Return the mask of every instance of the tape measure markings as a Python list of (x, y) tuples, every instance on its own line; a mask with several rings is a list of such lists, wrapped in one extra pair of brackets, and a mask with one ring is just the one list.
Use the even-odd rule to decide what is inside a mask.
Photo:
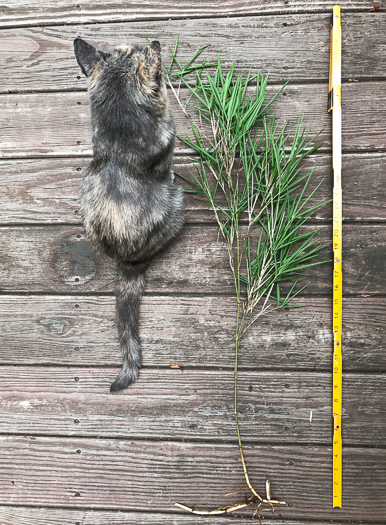
[(331, 33), (329, 92), (329, 103), (328, 111), (332, 113), (332, 128), (333, 186), (333, 251), (334, 255), (333, 266), (333, 404), (333, 507), (342, 508), (342, 197), (341, 174), (342, 164), (341, 139), (341, 21), (340, 6), (333, 6)]

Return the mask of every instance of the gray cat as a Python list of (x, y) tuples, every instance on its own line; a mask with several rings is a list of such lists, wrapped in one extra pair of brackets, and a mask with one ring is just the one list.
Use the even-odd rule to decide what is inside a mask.
[(123, 356), (123, 369), (110, 387), (111, 392), (124, 389), (137, 379), (141, 365), (141, 350), (138, 332), (139, 308), (145, 282), (145, 271), (150, 258), (170, 241), (181, 229), (183, 222), (183, 199), (181, 189), (173, 184), (171, 166), (175, 137), (175, 125), (168, 107), (167, 92), (162, 72), (160, 42), (154, 41), (145, 47), (139, 46), (120, 47), (110, 52), (102, 52), (78, 37), (74, 42), (75, 55), (82, 72), (87, 76), (91, 107), (92, 136), (94, 157), (82, 181), (81, 194), (81, 209), (84, 225), (88, 238), (95, 249), (115, 259), (118, 264), (118, 282), (116, 288), (116, 307), (118, 334)]

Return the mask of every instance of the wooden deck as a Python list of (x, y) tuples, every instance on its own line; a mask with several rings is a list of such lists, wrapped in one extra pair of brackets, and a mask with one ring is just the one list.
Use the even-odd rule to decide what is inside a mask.
[[(107, 391), (121, 361), (114, 325), (114, 264), (93, 253), (85, 237), (79, 217), (79, 180), (91, 157), (88, 96), (71, 48), (77, 34), (107, 49), (124, 41), (142, 42), (144, 36), (160, 39), (167, 58), (179, 32), (182, 53), (189, 57), (197, 47), (210, 42), (209, 56), (237, 62), (238, 71), (253, 68), (269, 73), (273, 88), (291, 78), (276, 105), (280, 119), (294, 121), (301, 110), (311, 131), (323, 129), (321, 149), (308, 162), (316, 165), (315, 184), (322, 180), (321, 197), (331, 197), (331, 122), (326, 110), (329, 56), (329, 24), (333, 2), (322, 0), (230, 0), (222, 3), (209, 0), (130, 1), (82, 0), (78, 4), (60, 0), (10, 0), (0, 5), (0, 165), (1, 333), (0, 356), (0, 525), (55, 525), (194, 524), (206, 519), (179, 512), (174, 501), (208, 508), (233, 502), (236, 496), (224, 497), (242, 485), (243, 479), (233, 419), (233, 322), (232, 281), (210, 212), (186, 198), (186, 226), (172, 247), (151, 264), (141, 315), (144, 366), (139, 381), (123, 393), (112, 395)], [(371, 11), (374, 1), (342, 0), (343, 33), (344, 339), (344, 509), (332, 511), (331, 330), (331, 266), (325, 265), (309, 271), (310, 284), (300, 301), (311, 306), (264, 317), (246, 336), (240, 355), (240, 422), (250, 474), (256, 487), (262, 491), (266, 477), (272, 480), (272, 493), (289, 504), (263, 516), (270, 525), (353, 523), (365, 525), (386, 523), (386, 234), (386, 69), (386, 1), (377, 0), (379, 11)], [(331, 237), (331, 206), (324, 207), (315, 218), (327, 243)], [(250, 523), (251, 514), (208, 518), (208, 524)], [(186, 151), (177, 143), (175, 155), (176, 171), (184, 169)], [(179, 131), (187, 124), (171, 99)], [(183, 371), (168, 366), (179, 363)]]

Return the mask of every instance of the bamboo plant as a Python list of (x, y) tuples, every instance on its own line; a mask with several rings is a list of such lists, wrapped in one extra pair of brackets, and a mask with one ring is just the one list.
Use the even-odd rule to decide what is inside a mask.
[[(207, 45), (202, 48), (183, 66), (177, 58), (178, 38), (170, 65), (164, 69), (166, 79), (182, 110), (190, 122), (190, 131), (179, 138), (196, 155), (189, 158), (188, 178), (179, 174), (189, 185), (188, 192), (211, 208), (227, 250), (230, 270), (233, 276), (237, 306), (235, 324), (234, 411), (238, 443), (246, 482), (251, 493), (250, 497), (242, 503), (208, 511), (176, 504), (181, 507), (197, 514), (215, 514), (228, 513), (253, 504), (258, 512), (262, 504), (268, 504), (272, 507), (286, 502), (271, 499), (268, 479), (265, 497), (260, 496), (251, 484), (244, 457), (238, 419), (237, 391), (238, 357), (243, 336), (250, 326), (268, 312), (285, 308), (300, 307), (292, 302), (304, 289), (298, 287), (298, 280), (309, 267), (326, 262), (319, 259), (321, 249), (316, 228), (304, 228), (315, 210), (326, 203), (310, 204), (311, 199), (318, 187), (308, 192), (308, 186), (314, 169), (306, 173), (301, 169), (302, 161), (320, 147), (314, 144), (316, 137), (309, 138), (300, 117), (292, 135), (287, 125), (279, 126), (272, 105), (283, 88), (267, 100), (267, 75), (235, 74), (234, 62), (226, 74), (219, 58), (217, 63), (197, 62)], [(182, 92), (189, 95), (184, 101)]]

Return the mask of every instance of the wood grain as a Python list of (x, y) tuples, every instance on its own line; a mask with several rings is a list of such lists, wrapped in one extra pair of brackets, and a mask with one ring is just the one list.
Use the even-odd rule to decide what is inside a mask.
[[(203, 522), (203, 517), (179, 513), (143, 512), (107, 511), (67, 509), (0, 506), (0, 519), (2, 525), (108, 525), (125, 525), (129, 524), (142, 525), (182, 525), (186, 524), (197, 525), (208, 523), (208, 519)], [(295, 519), (283, 520), (274, 516), (269, 519), (270, 525), (304, 525), (304, 521)], [(215, 525), (227, 525), (235, 520), (235, 516), (216, 516)], [(237, 516), (237, 525), (251, 525), (251, 517)], [(307, 525), (331, 525), (331, 521), (307, 521)], [(361, 521), (361, 525), (373, 525), (375, 522)]]
[[(125, 525), (129, 524), (140, 525), (181, 525), (187, 524), (192, 525), (200, 525), (209, 521), (201, 516), (195, 516), (188, 513), (184, 514), (179, 512), (168, 513), (156, 512), (114, 511), (71, 509), (41, 508), (0, 506), (0, 519), (2, 525), (108, 525)], [(304, 525), (304, 520), (290, 519), (283, 520), (270, 515), (269, 525)], [(215, 525), (227, 525), (235, 520), (235, 516), (216, 516)], [(237, 519), (237, 525), (251, 525), (251, 516), (243, 517), (239, 515)], [(331, 525), (331, 521), (307, 521), (307, 525)], [(360, 521), (360, 525), (374, 525), (374, 522)]]
[[(89, 158), (76, 157), (71, 158), (31, 159), (16, 160), (12, 159), (0, 161), (0, 197), (2, 204), (0, 211), (0, 224), (57, 223), (62, 222), (80, 224), (79, 205), (80, 180), (84, 170), (90, 162)], [(349, 153), (343, 156), (344, 171), (343, 184), (344, 197), (343, 208), (343, 217), (345, 221), (386, 221), (386, 190), (382, 176), (386, 169), (386, 153), (354, 154)], [(332, 195), (331, 167), (332, 163), (330, 154), (315, 154), (309, 160), (304, 162), (304, 171), (315, 166), (315, 171), (309, 186), (309, 192), (317, 185), (322, 184), (310, 205), (330, 199)], [(213, 213), (198, 201), (185, 194), (185, 223), (210, 222), (214, 220)], [(182, 175), (189, 176), (187, 169), (189, 162), (185, 157), (175, 156), (173, 166), (174, 170)], [(332, 204), (330, 203), (315, 213), (315, 220), (332, 219)], [(180, 179), (175, 182), (189, 189), (189, 185)]]
[[(99, 366), (120, 367), (121, 357), (117, 342), (114, 297), (57, 296), (0, 296), (2, 344), (0, 350), (0, 364)], [(166, 367), (178, 363), (184, 368), (198, 367), (231, 369), (234, 364), (234, 341), (235, 307), (233, 297), (178, 297), (145, 295), (141, 306), (140, 333), (142, 341), (144, 367)], [(240, 352), (240, 368), (245, 369), (320, 370), (331, 371), (332, 330), (331, 298), (319, 298), (307, 297), (307, 308), (285, 310), (264, 316), (245, 334)], [(384, 326), (386, 298), (367, 297), (344, 299), (344, 371), (386, 371), (386, 333)], [(109, 377), (114, 376), (115, 370), (110, 370)], [(295, 304), (305, 304), (300, 298)]]
[[(2, 145), (0, 154), (2, 158), (16, 157), (86, 155), (91, 155), (90, 121), (88, 93), (48, 93), (43, 96), (38, 94), (8, 95), (1, 98), (2, 110), (0, 117), (0, 124), (2, 131)], [(348, 84), (344, 86), (343, 103), (343, 151), (372, 151), (386, 148), (386, 136), (384, 132), (383, 122), (386, 118), (386, 104), (382, 100), (386, 95), (381, 82)], [(293, 130), (300, 113), (304, 113), (304, 122), (309, 130), (314, 133), (324, 130), (319, 138), (325, 151), (329, 151), (331, 144), (331, 116), (326, 112), (327, 85), (287, 86), (275, 104), (278, 116), (278, 122), (282, 124), (288, 120)], [(182, 134), (184, 130), (190, 127), (174, 99), (171, 99), (172, 110), (175, 116), (178, 134)], [(176, 145), (176, 152), (187, 152), (186, 148), (179, 140)], [(273, 94), (277, 90), (271, 87), (269, 92)]]
[[(116, 0), (85, 0), (78, 4), (70, 4), (64, 0), (45, 0), (41, 2), (34, 0), (6, 1), (1, 7), (0, 14), (0, 27), (61, 24), (66, 23), (83, 23), (133, 21), (143, 20), (150, 24), (154, 19), (167, 20), (186, 18), (219, 17), (226, 17), (238, 15), (248, 16), (258, 14), (285, 14), (306, 12), (310, 13), (331, 12), (331, 3), (327, 0), (295, 0), (288, 1), (268, 0), (260, 3), (253, 0), (229, 1), (220, 4), (213, 0), (164, 0), (154, 3), (150, 0), (131, 2), (124, 6)], [(373, 5), (373, 1), (353, 0), (342, 0), (340, 4), (345, 12), (369, 12)], [(384, 0), (377, 0), (380, 8), (384, 7)]]
[[(155, 509), (166, 512), (172, 510), (176, 501), (201, 507), (214, 507), (243, 498), (243, 494), (226, 497), (227, 493), (235, 491), (244, 482), (237, 445), (201, 444), (123, 440), (2, 436), (0, 440), (0, 464), (2, 480), (0, 487), (0, 502), (16, 505), (67, 506), (82, 508), (136, 510)], [(287, 501), (291, 505), (277, 510), (276, 518), (301, 516), (303, 520), (320, 515), (325, 519), (333, 519), (336, 515), (331, 506), (331, 451), (329, 447), (304, 446), (265, 446), (245, 446), (245, 454), (251, 477), (257, 489), (262, 491), (266, 478), (272, 480), (272, 494)], [(383, 520), (386, 510), (386, 503), (383, 497), (386, 487), (384, 472), (386, 465), (386, 456), (383, 449), (359, 448), (348, 448), (345, 452), (343, 497), (344, 505), (338, 516), (342, 520), (352, 519), (359, 520), (368, 518), (368, 508), (372, 509), (371, 520)]]
[[(190, 524), (199, 525), (203, 523), (203, 517), (195, 516), (190, 514), (153, 512), (102, 511), (69, 509), (18, 507), (6, 506), (0, 506), (0, 519), (2, 525), (108, 525), (125, 525), (129, 524), (140, 525), (179, 525)], [(269, 525), (304, 525), (304, 521), (290, 519), (283, 522), (281, 518), (270, 517)], [(234, 523), (235, 517), (231, 516), (216, 516), (215, 525), (224, 525)], [(250, 525), (252, 517), (237, 516), (237, 525)], [(307, 525), (331, 525), (331, 521), (307, 521)], [(361, 521), (361, 525), (373, 525), (374, 522)]]
[[(60, 225), (47, 227), (0, 227), (0, 244), (1, 258), (0, 287), (3, 293), (33, 292), (70, 293), (91, 292), (98, 293), (114, 291), (116, 270), (114, 261), (93, 251), (81, 227)], [(174, 293), (233, 293), (234, 285), (228, 264), (225, 246), (219, 238), (216, 226), (186, 225), (168, 249), (155, 257), (147, 272), (147, 291)], [(362, 225), (348, 224), (344, 229), (344, 290), (346, 294), (383, 293), (385, 289), (385, 278), (384, 265), (386, 245), (383, 225), (372, 224)], [(303, 282), (310, 282), (306, 294), (331, 293), (331, 263), (310, 267)], [(330, 244), (332, 226), (320, 225), (319, 239), (322, 244)], [(326, 247), (318, 260), (327, 260), (332, 256)]]
[[(2, 366), (1, 370), (0, 399), (0, 433), (15, 434), (52, 435), (136, 439), (159, 439), (234, 442), (233, 371), (183, 370), (142, 370), (139, 380), (127, 390), (117, 395), (109, 394), (109, 384), (115, 376), (115, 370), (95, 368), (9, 367)], [(249, 372), (241, 371), (238, 376), (238, 404), (240, 428), (244, 441), (252, 443), (327, 444), (331, 441), (332, 390), (330, 373), (293, 372)], [(386, 446), (386, 406), (383, 400), (386, 387), (386, 375), (345, 374), (343, 385), (345, 398), (343, 414), (343, 438), (345, 445)], [(357, 400), (357, 391), (361, 391), (361, 399)]]
[[(217, 55), (221, 57), (224, 67), (228, 69), (234, 60), (238, 71), (258, 70), (269, 73), (271, 82), (300, 81), (328, 81), (329, 63), (330, 13), (323, 15), (299, 15), (205, 19), (200, 21), (194, 20), (168, 20), (160, 22), (46, 27), (3, 30), (0, 34), (0, 65), (2, 72), (2, 92), (17, 91), (65, 90), (85, 88), (85, 80), (76, 62), (73, 51), (73, 40), (78, 35), (106, 50), (125, 42), (146, 43), (144, 36), (162, 41), (165, 64), (169, 63), (178, 33), (180, 34), (179, 59), (185, 64), (203, 44), (212, 44), (205, 54), (210, 62), (217, 61)], [(364, 14), (352, 14), (342, 18), (342, 30), (344, 59), (342, 65), (342, 77), (344, 81), (353, 78), (360, 80), (385, 78), (385, 72), (379, 52), (386, 44), (384, 13), (375, 14), (368, 12)]]

